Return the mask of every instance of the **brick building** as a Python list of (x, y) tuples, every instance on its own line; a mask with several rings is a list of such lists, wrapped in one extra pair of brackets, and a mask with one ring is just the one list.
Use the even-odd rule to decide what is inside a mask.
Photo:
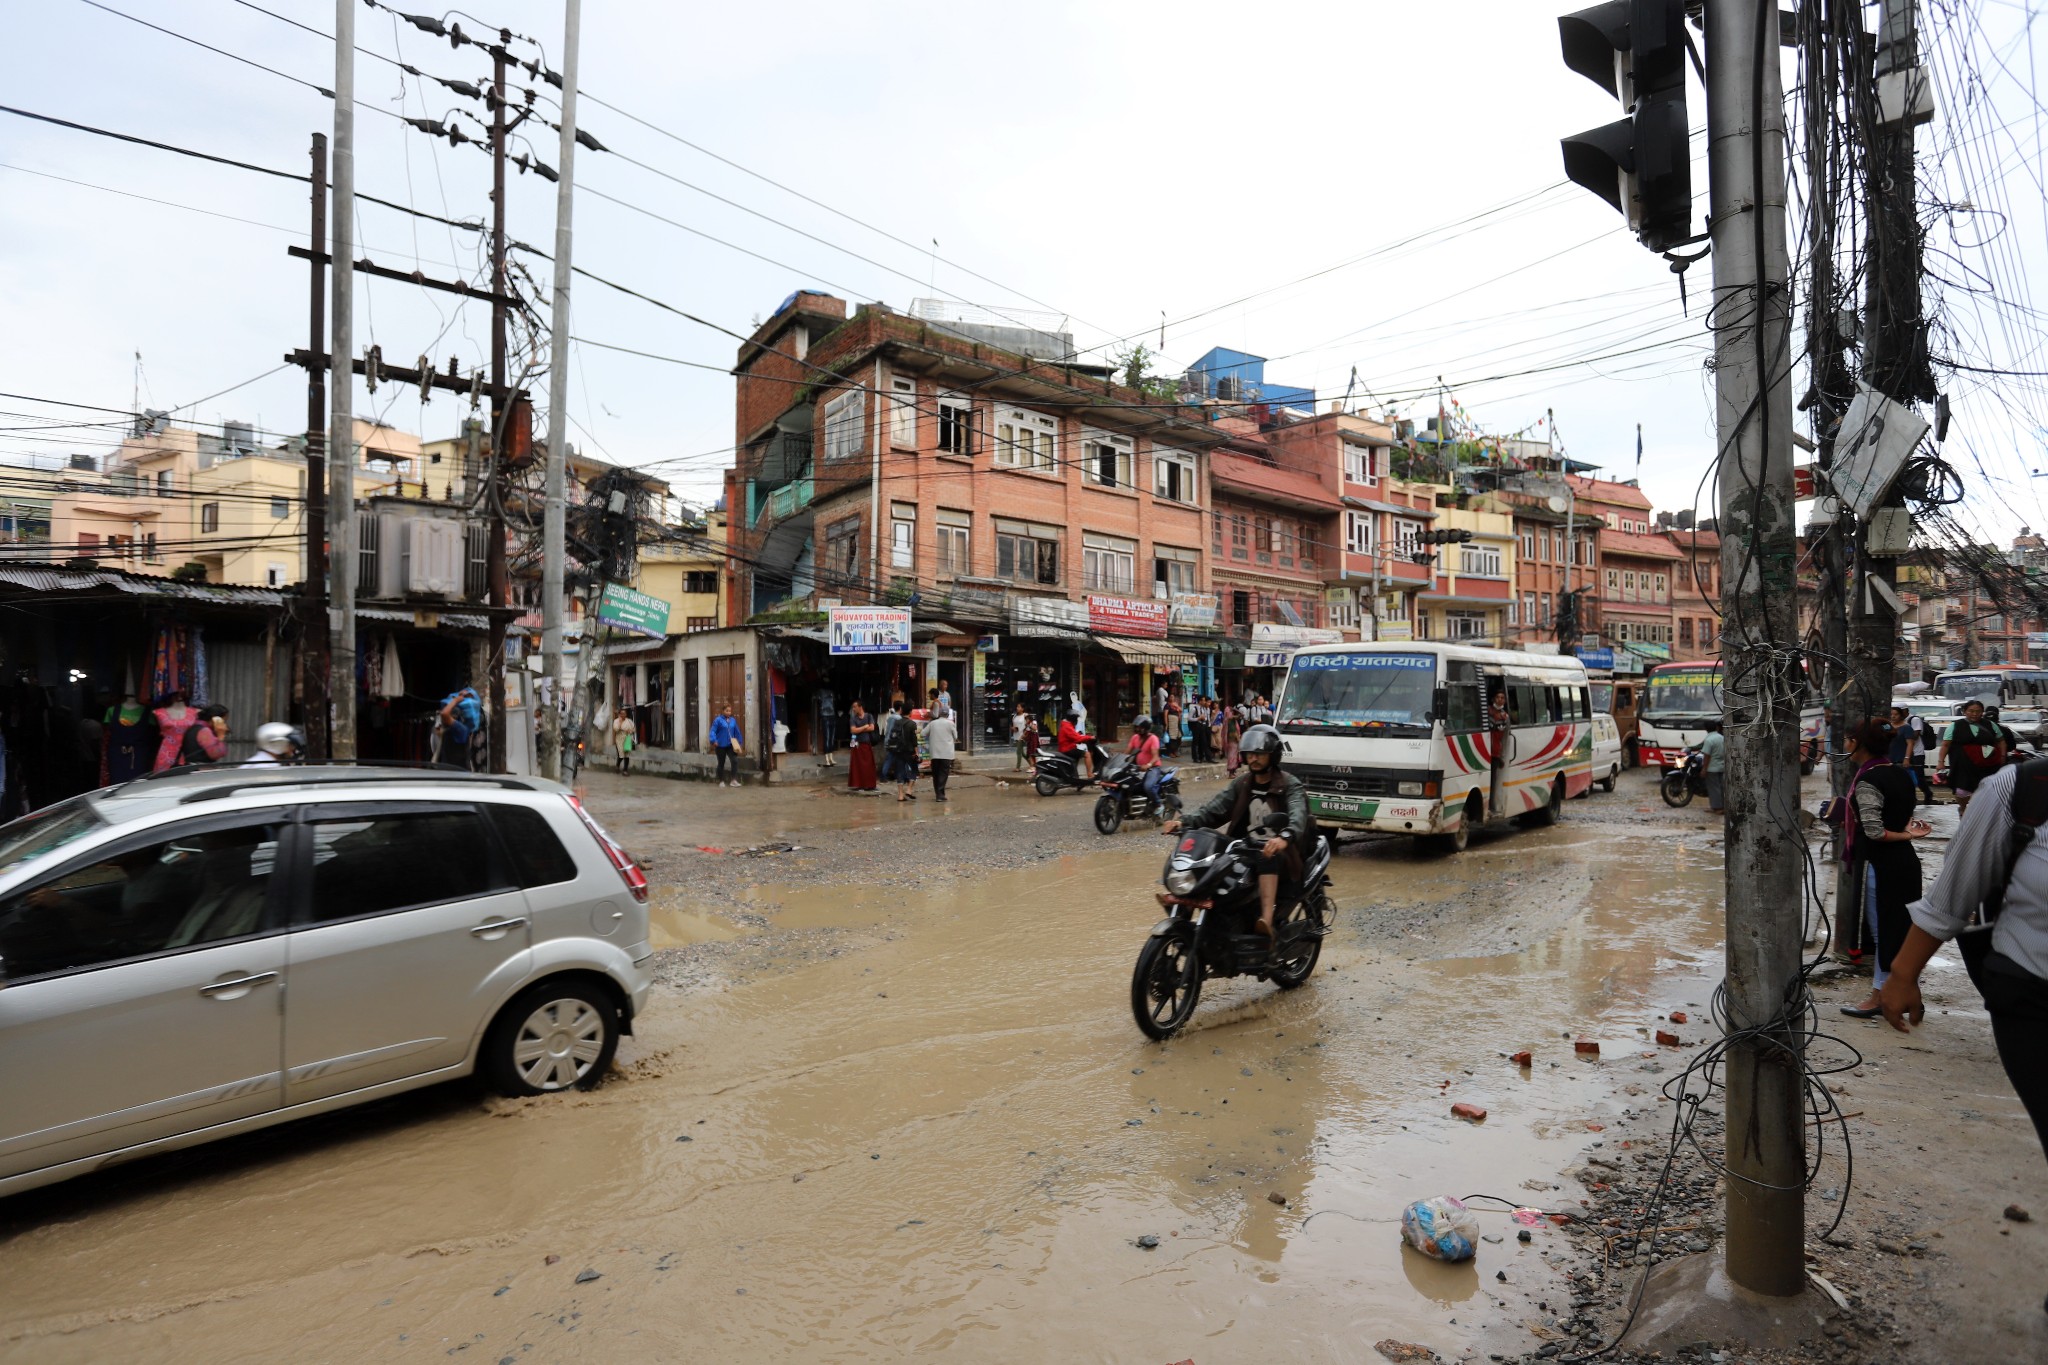
[(1719, 534), (1715, 531), (1671, 527), (1663, 533), (1681, 556), (1672, 571), (1673, 654), (1675, 658), (1704, 658), (1718, 655), (1721, 575)]
[(1598, 594), (1583, 599), (1581, 631), (1633, 657), (1639, 667), (1670, 659), (1673, 639), (1672, 580), (1682, 555), (1653, 525), (1650, 500), (1633, 481), (1602, 480), (1575, 474), (1566, 476), (1573, 493), (1575, 515), (1594, 524), (1597, 562), (1592, 585)]

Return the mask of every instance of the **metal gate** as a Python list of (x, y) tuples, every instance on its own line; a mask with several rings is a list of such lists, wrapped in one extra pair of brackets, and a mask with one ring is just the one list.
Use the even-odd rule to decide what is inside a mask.
[[(227, 708), (231, 725), (226, 763), (240, 763), (255, 753), (254, 737), (256, 730), (264, 722), (285, 717), (285, 703), (283, 697), (266, 697), (264, 683), (265, 646), (261, 643), (207, 643), (208, 695), (198, 701)], [(278, 650), (281, 682), (288, 650)]]

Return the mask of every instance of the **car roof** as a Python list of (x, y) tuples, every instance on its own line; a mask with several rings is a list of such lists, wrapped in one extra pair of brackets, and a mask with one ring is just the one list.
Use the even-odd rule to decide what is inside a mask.
[(119, 824), (169, 809), (243, 798), (282, 797), (301, 800), (322, 795), (358, 797), (390, 788), (426, 789), (434, 795), (472, 794), (481, 789), (566, 794), (569, 789), (544, 779), (512, 775), (475, 774), (449, 768), (334, 764), (188, 767), (147, 775), (86, 797), (98, 814), (110, 823)]

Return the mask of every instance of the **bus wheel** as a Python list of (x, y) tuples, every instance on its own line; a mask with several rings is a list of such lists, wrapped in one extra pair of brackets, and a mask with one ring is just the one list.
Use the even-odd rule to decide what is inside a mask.
[(1556, 824), (1560, 818), (1564, 797), (1564, 783), (1561, 775), (1552, 784), (1547, 803), (1542, 807), (1524, 814), (1520, 819), (1525, 828), (1539, 828)]
[(1462, 852), (1467, 848), (1469, 840), (1469, 825), (1462, 821), (1456, 829), (1446, 833), (1423, 836), (1418, 841), (1427, 852), (1440, 856), (1446, 856)]

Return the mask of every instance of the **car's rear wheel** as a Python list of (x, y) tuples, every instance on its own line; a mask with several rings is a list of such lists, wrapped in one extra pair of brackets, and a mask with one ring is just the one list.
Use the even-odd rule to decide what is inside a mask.
[(1616, 788), (1618, 778), (1619, 766), (1615, 765), (1611, 768), (1608, 776), (1601, 780), (1598, 784), (1603, 792), (1612, 793)]
[(618, 1008), (601, 987), (574, 977), (538, 983), (520, 994), (502, 1010), (485, 1041), (481, 1069), (494, 1088), (509, 1096), (525, 1096), (596, 1087), (610, 1068), (621, 1034)]

